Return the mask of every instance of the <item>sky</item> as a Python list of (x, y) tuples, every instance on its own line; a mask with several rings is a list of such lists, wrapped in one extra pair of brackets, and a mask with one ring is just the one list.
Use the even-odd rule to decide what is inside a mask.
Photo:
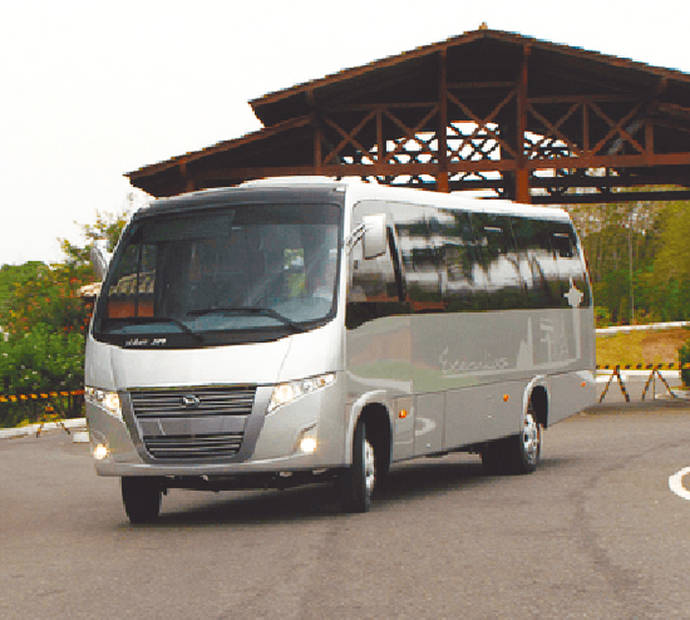
[[(689, 0), (579, 0), (575, 1), (509, 0), (469, 1), (347, 0), (343, 2), (300, 0), (209, 1), (146, 0), (107, 2), (0, 0), (0, 264), (20, 264), (29, 260), (62, 261), (58, 237), (81, 243), (80, 224), (94, 223), (97, 211), (115, 213), (127, 207), (132, 189), (123, 173), (261, 128), (248, 103), (250, 99), (328, 74), (477, 29), (483, 21), (492, 29), (508, 31), (679, 70), (690, 73)], [(135, 192), (134, 204), (143, 205), (147, 196)]]

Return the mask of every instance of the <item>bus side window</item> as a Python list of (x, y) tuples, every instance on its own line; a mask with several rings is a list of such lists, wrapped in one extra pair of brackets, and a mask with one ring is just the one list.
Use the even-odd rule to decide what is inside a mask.
[(525, 286), (520, 273), (518, 253), (513, 238), (510, 220), (507, 216), (483, 213), (473, 213), (471, 219), (474, 232), (481, 255), (481, 262), (486, 277), (488, 297), (487, 309), (512, 309), (523, 308), (527, 306), (527, 298)]
[(441, 231), (442, 238), (441, 257), (441, 264), (444, 275), (443, 288), (442, 292), (447, 311), (452, 312), (460, 311), (481, 310), (485, 308), (487, 300), (485, 281), (480, 261), (479, 250), (472, 229), (468, 212), (449, 211), (443, 213), (444, 218)]
[(363, 258), (363, 246), (360, 242), (353, 250), (351, 262), (352, 282), (350, 289), (350, 295), (353, 301), (378, 302), (398, 302), (398, 287), (396, 281), (393, 261), (389, 246), (384, 254), (375, 258), (367, 259)]
[(583, 296), (578, 307), (586, 307), (592, 305), (584, 267), (579, 255), (576, 236), (571, 226), (566, 223), (554, 223), (552, 227), (551, 240), (556, 256), (560, 283), (561, 307), (568, 307), (574, 297), (567, 297), (571, 288), (571, 283)]
[[(360, 241), (352, 249), (349, 260), (350, 282), (347, 295), (346, 318), (346, 327), (352, 329), (372, 319), (405, 313), (406, 309), (399, 296), (404, 289), (400, 265), (396, 274), (395, 265), (399, 257), (392, 255), (395, 248), (392, 238), (392, 231), (389, 231), (389, 242), (383, 255), (366, 260), (363, 255), (363, 245)], [(361, 222), (363, 216), (386, 212), (385, 205), (375, 202), (356, 205), (354, 212), (354, 228)]]
[(438, 242), (440, 225), (435, 215), (423, 207), (417, 207), (416, 218), (408, 224), (406, 241), (403, 245), (402, 250), (406, 271), (409, 300), (414, 312), (438, 312), (445, 308), (441, 297), (440, 248)]
[(555, 258), (546, 227), (546, 222), (535, 219), (519, 217), (512, 217), (512, 224), (514, 233), (519, 250), (520, 270), (527, 287), (528, 306), (532, 308), (560, 307), (560, 288)]

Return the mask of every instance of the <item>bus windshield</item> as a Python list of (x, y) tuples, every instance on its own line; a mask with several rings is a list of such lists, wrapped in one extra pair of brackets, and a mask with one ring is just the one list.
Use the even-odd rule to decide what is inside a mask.
[(194, 346), (229, 342), (271, 339), (312, 328), (331, 318), (335, 314), (339, 251), (341, 211), (336, 205), (248, 205), (198, 212), (170, 213), (136, 219), (124, 235), (101, 293), (94, 322), (94, 335), (104, 340), (132, 346), (161, 345)]

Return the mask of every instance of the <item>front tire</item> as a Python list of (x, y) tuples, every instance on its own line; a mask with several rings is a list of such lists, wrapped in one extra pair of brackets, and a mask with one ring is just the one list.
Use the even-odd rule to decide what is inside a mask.
[(364, 420), (360, 419), (357, 423), (353, 439), (352, 467), (341, 476), (340, 489), (344, 509), (348, 512), (366, 512), (370, 509), (372, 497), (376, 487), (378, 470), (377, 463), (377, 457), (374, 444), (367, 439), (366, 432), (366, 426)]
[(163, 489), (160, 483), (156, 478), (144, 477), (121, 477), (121, 485), (122, 499), (126, 514), (132, 524), (150, 523), (156, 520), (160, 512), (162, 493)]

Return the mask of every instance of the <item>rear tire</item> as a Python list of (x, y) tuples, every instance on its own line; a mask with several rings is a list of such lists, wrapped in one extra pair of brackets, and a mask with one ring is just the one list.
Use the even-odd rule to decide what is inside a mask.
[(160, 512), (162, 493), (163, 489), (160, 483), (156, 478), (146, 477), (121, 477), (121, 484), (122, 499), (127, 516), (132, 524), (150, 523), (156, 520)]
[(348, 512), (366, 512), (370, 509), (372, 497), (376, 487), (378, 466), (374, 445), (366, 438), (366, 426), (364, 420), (360, 419), (357, 423), (353, 439), (352, 467), (343, 473), (339, 484), (342, 502), (344, 510)]
[(482, 462), (488, 474), (505, 474), (520, 475), (535, 472), (540, 459), (542, 439), (542, 426), (539, 422), (531, 404), (523, 417), (523, 423), (521, 433), (488, 443), (481, 452)]

